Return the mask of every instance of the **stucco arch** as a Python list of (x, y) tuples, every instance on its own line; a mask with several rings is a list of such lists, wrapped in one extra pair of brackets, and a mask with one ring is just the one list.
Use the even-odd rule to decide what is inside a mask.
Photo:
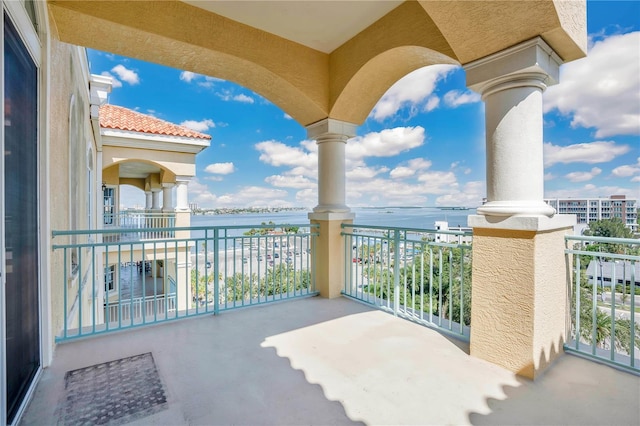
[(219, 78), (235, 82), (269, 99), (302, 124), (309, 124), (328, 116), (328, 55), (302, 45), (231, 20), (181, 2), (126, 2), (126, 6), (119, 2), (85, 1), (50, 1), (49, 6), (57, 24), (58, 36), (63, 41)]
[[(147, 192), (153, 188), (160, 188), (163, 183), (175, 183), (176, 177), (176, 173), (166, 166), (160, 163), (149, 160), (133, 158), (135, 159), (128, 159), (118, 160), (104, 168), (102, 173), (104, 182), (108, 184), (117, 185), (130, 185)], [(124, 165), (130, 165), (129, 170), (133, 169), (137, 169), (141, 172), (135, 175), (122, 171), (120, 167)], [(139, 167), (139, 165), (151, 166), (155, 170), (151, 170), (147, 167)]]
[(404, 46), (388, 50), (374, 57), (362, 66), (352, 77), (338, 96), (333, 105), (330, 114), (331, 118), (354, 123), (362, 123), (385, 92), (397, 81), (414, 70), (427, 66), (437, 64), (458, 64), (456, 61), (443, 54), (421, 46)]

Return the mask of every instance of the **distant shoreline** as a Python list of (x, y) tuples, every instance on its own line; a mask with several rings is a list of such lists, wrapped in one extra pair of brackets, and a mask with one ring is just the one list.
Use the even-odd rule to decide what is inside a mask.
[[(304, 207), (254, 207), (250, 208), (227, 208), (205, 209), (199, 209), (192, 211), (192, 215), (218, 215), (241, 214), (259, 214), (285, 212), (304, 211), (312, 211), (312, 208)], [(399, 210), (420, 209), (426, 209), (442, 211), (465, 211), (473, 209), (469, 207), (449, 206), (438, 207), (434, 206), (376, 206), (374, 207), (354, 207), (353, 210), (391, 210), (395, 209)]]

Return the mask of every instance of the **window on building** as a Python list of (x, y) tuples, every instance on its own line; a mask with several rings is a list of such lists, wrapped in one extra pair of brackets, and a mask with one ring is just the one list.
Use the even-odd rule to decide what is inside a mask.
[(105, 268), (104, 278), (105, 286), (105, 292), (115, 291), (115, 265), (111, 265), (106, 267)]

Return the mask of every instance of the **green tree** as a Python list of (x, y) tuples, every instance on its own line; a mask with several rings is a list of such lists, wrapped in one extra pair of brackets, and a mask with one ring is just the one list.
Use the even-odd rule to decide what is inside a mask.
[[(579, 336), (573, 336), (587, 343), (603, 349), (613, 344), (617, 352), (630, 353), (632, 328), (630, 319), (620, 318), (613, 318), (608, 311), (599, 308), (593, 304), (593, 286), (588, 281), (585, 269), (580, 271), (580, 289), (579, 293), (580, 301), (580, 310), (579, 314), (580, 324)], [(576, 332), (576, 307), (577, 307), (575, 291), (572, 291), (571, 319), (572, 323), (572, 329)], [(636, 346), (640, 343), (640, 328), (637, 324), (634, 331)]]
[(632, 238), (633, 235), (630, 229), (626, 227), (624, 222), (619, 218), (614, 218), (610, 219), (604, 219), (590, 222), (587, 230), (585, 230), (584, 234), (590, 236), (617, 238)]
[[(470, 250), (444, 248), (431, 251), (424, 250), (416, 256), (412, 262), (405, 263), (399, 270), (399, 295), (400, 303), (417, 310), (422, 310), (456, 322), (462, 321), (465, 325), (470, 325), (471, 301), (471, 255)], [(370, 265), (362, 272), (368, 283), (364, 290), (384, 300), (393, 300), (395, 295), (394, 276), (393, 268), (381, 268), (375, 265)], [(442, 258), (442, 268), (440, 268), (440, 258)], [(433, 255), (433, 264), (430, 263)]]
[(282, 231), (288, 234), (297, 234), (299, 231), (299, 227), (295, 226), (284, 226), (282, 229), (284, 230)]

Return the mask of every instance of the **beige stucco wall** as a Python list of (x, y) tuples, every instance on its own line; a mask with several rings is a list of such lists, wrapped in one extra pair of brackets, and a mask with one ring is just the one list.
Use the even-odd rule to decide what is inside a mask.
[[(87, 151), (87, 142), (92, 146), (94, 175), (97, 175), (96, 148), (88, 118), (89, 114), (89, 100), (88, 85), (82, 72), (82, 62), (76, 47), (52, 39), (50, 55), (50, 107), (48, 111), (50, 126), (49, 136), (50, 140), (50, 177), (47, 190), (49, 190), (51, 230), (70, 230), (72, 225), (71, 214), (76, 215), (76, 227), (81, 230), (96, 226), (97, 212), (93, 212), (93, 224), (89, 224), (87, 200), (89, 191), (86, 163)], [(53, 335), (57, 335), (62, 328), (64, 316), (63, 307), (64, 262), (62, 249), (51, 252), (51, 281), (44, 284), (50, 286), (51, 330)], [(71, 194), (71, 168), (75, 166), (78, 186), (77, 200), (72, 208)], [(77, 138), (79, 145), (78, 158), (71, 160), (70, 143), (71, 138)], [(87, 251), (81, 254), (83, 261), (82, 275), (87, 274), (89, 266)], [(71, 100), (73, 95), (78, 115), (75, 120), (70, 120)], [(69, 243), (71, 237), (55, 237), (53, 244)], [(68, 290), (77, 292), (77, 284)], [(74, 128), (70, 127), (72, 123), (77, 123)], [(68, 300), (74, 299), (69, 295)]]
[(162, 181), (166, 183), (175, 182), (175, 176), (195, 176), (195, 154), (164, 151), (124, 147), (110, 146), (103, 146), (103, 162), (102, 166), (104, 170), (117, 164), (128, 161), (132, 161), (143, 162), (155, 165), (164, 170)]
[(341, 235), (341, 223), (353, 223), (353, 220), (319, 220), (311, 219), (311, 224), (319, 224), (319, 235), (316, 239), (316, 243), (312, 250), (312, 270), (315, 274), (316, 286), (316, 290), (320, 292), (320, 297), (333, 298), (340, 297), (344, 286), (345, 255), (344, 252), (344, 240)]
[(56, 29), (62, 40), (102, 50), (233, 81), (259, 93), (279, 106), (301, 124), (306, 126), (328, 117), (358, 124), (364, 120), (377, 100), (399, 78), (416, 68), (437, 63), (467, 63), (540, 35), (566, 62), (586, 55), (586, 8), (583, 0), (569, 2), (559, 0), (509, 1), (405, 2), (330, 53), (324, 53), (181, 2), (170, 1), (85, 2), (62, 0), (49, 0), (48, 4), (57, 24)]
[(567, 267), (564, 253), (565, 243), (564, 239), (565, 235), (573, 233), (572, 227), (551, 232), (538, 233), (535, 238), (535, 271), (537, 279), (534, 303), (536, 310), (534, 325), (533, 348), (535, 348), (534, 357), (534, 368), (538, 371), (544, 370), (557, 356), (563, 352), (563, 346), (567, 339), (567, 326), (570, 313), (570, 290), (567, 279)]
[(566, 273), (564, 261), (564, 236), (571, 228), (543, 232), (475, 228), (473, 238), (472, 319), (470, 349), (472, 355), (500, 365), (524, 377), (535, 378), (561, 353), (566, 336), (566, 324), (568, 312)]

